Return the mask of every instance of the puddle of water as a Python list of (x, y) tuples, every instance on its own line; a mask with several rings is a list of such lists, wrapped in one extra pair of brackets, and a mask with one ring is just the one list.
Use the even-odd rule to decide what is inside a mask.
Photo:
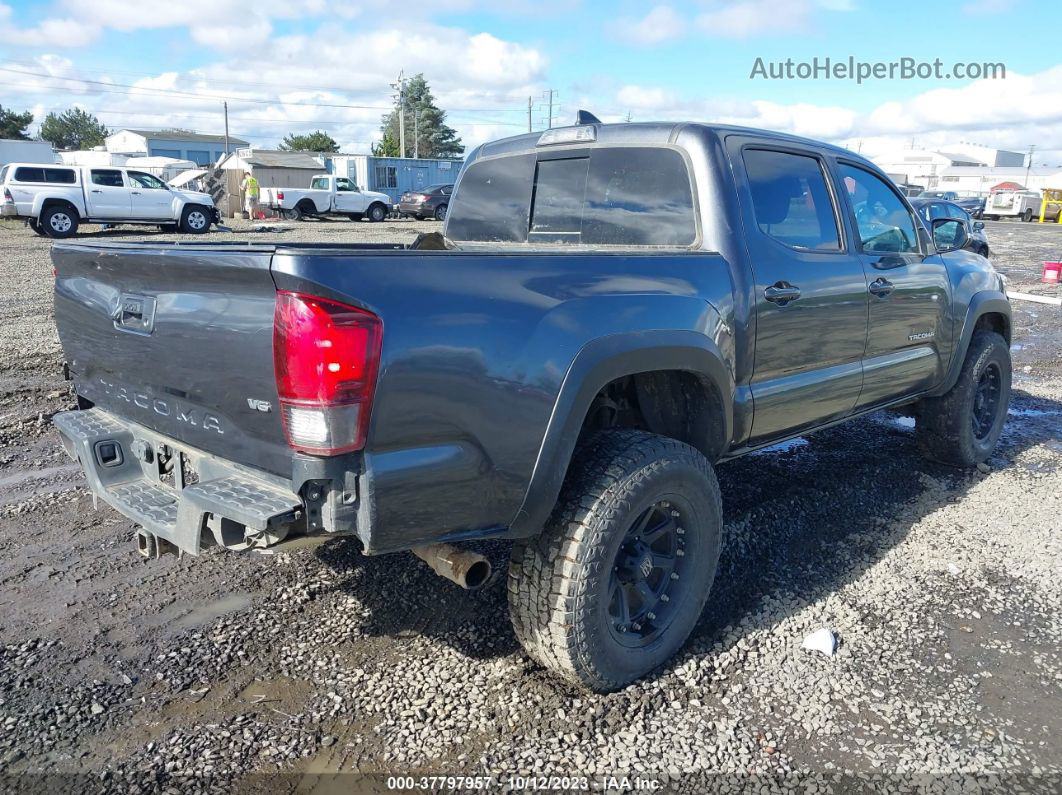
[(253, 594), (237, 593), (218, 598), (195, 606), (185, 615), (173, 622), (173, 628), (184, 629), (199, 626), (210, 622), (223, 615), (245, 609), (251, 605)]
[(1062, 414), (1062, 411), (1056, 410), (1047, 410), (1026, 408), (1026, 409), (1012, 407), (1008, 409), (1008, 414), (1012, 416), (1025, 417), (1032, 417), (1055, 416)]
[(801, 437), (797, 437), (756, 451), (752, 455), (760, 455), (781, 453), (786, 452), (808, 445), (807, 439)]

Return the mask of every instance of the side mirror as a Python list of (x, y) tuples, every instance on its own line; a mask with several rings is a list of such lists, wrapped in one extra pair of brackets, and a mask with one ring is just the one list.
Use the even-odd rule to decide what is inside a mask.
[(984, 221), (975, 221), (973, 228), (974, 231), (982, 231), (985, 227)]
[(932, 221), (932, 230), (934, 243), (939, 253), (945, 253), (960, 249), (967, 243), (969, 236), (965, 222), (961, 220), (945, 218), (940, 218)]

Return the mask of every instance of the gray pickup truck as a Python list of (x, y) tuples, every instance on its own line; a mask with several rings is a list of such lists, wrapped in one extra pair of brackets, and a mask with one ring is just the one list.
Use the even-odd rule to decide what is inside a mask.
[(570, 680), (599, 691), (619, 688), (665, 662), (684, 643), (708, 599), (720, 553), (721, 501), (713, 466), (782, 440), (887, 407), (908, 406), (922, 451), (940, 462), (969, 467), (990, 457), (1003, 428), (1011, 386), (1011, 314), (1002, 279), (985, 259), (962, 250), (968, 231), (961, 220), (939, 218), (927, 229), (883, 172), (851, 151), (784, 134), (696, 123), (599, 124), (591, 117), (578, 125), (486, 143), (468, 157), (435, 247), (374, 245), (82, 243), (54, 245), (56, 321), (80, 407), (53, 418), (68, 451), (83, 464), (92, 493), (141, 525), (138, 541), (143, 554), (270, 546), (300, 534), (356, 535), (367, 554), (412, 550), (453, 581), (475, 588), (489, 577), (489, 563), (459, 543), (479, 539), (512, 539), (507, 590), (515, 633), (533, 659)]

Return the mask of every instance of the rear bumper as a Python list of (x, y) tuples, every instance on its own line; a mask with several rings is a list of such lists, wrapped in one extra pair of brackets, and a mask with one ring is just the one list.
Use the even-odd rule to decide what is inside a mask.
[(18, 214), (17, 206), (14, 204), (5, 203), (0, 205), (0, 217), (16, 217)]
[(429, 215), (433, 212), (430, 207), (423, 203), (409, 203), (401, 202), (396, 205), (397, 211), (404, 216), (419, 216)]
[[(306, 525), (304, 503), (287, 482), (188, 447), (99, 408), (58, 413), (53, 418), (67, 452), (82, 465), (94, 500), (100, 499), (145, 528), (148, 533), (182, 551), (196, 556), (202, 548), (215, 544), (235, 549), (269, 545), (286, 536), (290, 530)], [(169, 473), (164, 472), (167, 460), (170, 464)]]

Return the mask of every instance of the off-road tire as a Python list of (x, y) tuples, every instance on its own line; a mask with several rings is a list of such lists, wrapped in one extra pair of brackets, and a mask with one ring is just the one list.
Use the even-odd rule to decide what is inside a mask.
[(189, 234), (203, 234), (209, 232), (211, 224), (210, 211), (206, 208), (200, 205), (188, 205), (183, 210), (179, 224), (179, 228), (182, 233)]
[[(508, 602), (516, 636), (532, 659), (567, 681), (601, 692), (617, 689), (662, 665), (683, 645), (700, 616), (715, 576), (720, 547), (722, 515), (719, 487), (712, 467), (700, 452), (680, 441), (640, 431), (599, 431), (574, 457), (556, 507), (541, 535), (514, 544), (508, 575)], [(620, 547), (633, 521), (661, 499), (683, 510), (685, 564), (675, 592), (670, 621), (650, 645), (633, 648), (617, 640), (609, 610), (609, 584)]]
[[(942, 396), (922, 399), (916, 406), (916, 438), (921, 451), (927, 457), (938, 462), (958, 467), (971, 467), (988, 459), (996, 447), (1007, 415), (1011, 386), (1011, 361), (1008, 345), (999, 333), (983, 330), (975, 332), (969, 344), (959, 377), (954, 386)], [(997, 368), (1000, 384), (999, 399), (994, 411), (991, 429), (979, 439), (974, 429), (975, 406), (982, 377), (989, 368)]]
[(79, 224), (79, 218), (77, 212), (67, 206), (61, 205), (52, 205), (42, 212), (38, 221), (38, 225), (48, 237), (59, 239), (69, 238), (76, 234)]

